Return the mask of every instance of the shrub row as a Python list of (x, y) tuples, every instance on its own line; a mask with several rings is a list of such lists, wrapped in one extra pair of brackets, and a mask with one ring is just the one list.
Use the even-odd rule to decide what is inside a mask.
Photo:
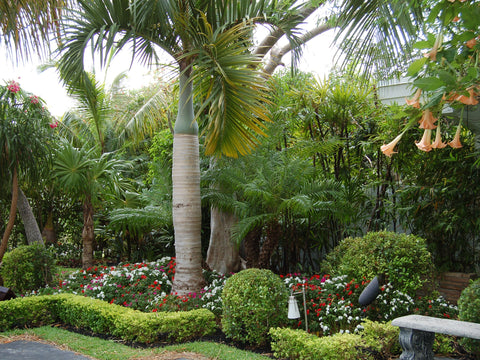
[(321, 360), (325, 359), (334, 360), (372, 360), (399, 352), (398, 343), (398, 329), (388, 323), (382, 324), (367, 320), (363, 323), (364, 329), (360, 334), (339, 333), (331, 336), (319, 337), (308, 333), (302, 330), (294, 330), (286, 328), (274, 328), (270, 329), (270, 333), (272, 340), (271, 346), (276, 357), (294, 360)]
[(145, 313), (118, 305), (112, 304), (99, 300), (71, 294), (61, 294), (12, 299), (8, 301), (0, 302), (0, 329), (5, 330), (14, 328), (33, 327), (52, 324), (59, 322), (101, 334), (108, 334), (126, 341), (132, 341), (144, 343), (149, 343), (163, 339), (174, 342), (181, 342), (213, 333), (217, 327), (214, 314), (205, 309), (193, 310), (184, 312), (166, 313)]

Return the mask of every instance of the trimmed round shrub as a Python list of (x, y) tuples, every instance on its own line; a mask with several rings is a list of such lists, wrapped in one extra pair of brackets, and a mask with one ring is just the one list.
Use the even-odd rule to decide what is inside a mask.
[(331, 252), (327, 256), (323, 264), (325, 271), (332, 275), (345, 275), (358, 281), (363, 279), (370, 280), (378, 275), (385, 277), (384, 281), (391, 283), (394, 289), (414, 297), (417, 291), (427, 282), (433, 282), (434, 276), (434, 267), (431, 254), (427, 249), (425, 240), (414, 235), (409, 235), (385, 231), (371, 232), (362, 237), (352, 237), (346, 238)]
[(24, 294), (33, 290), (36, 290), (50, 284), (52, 280), (52, 274), (54, 270), (54, 259), (50, 252), (43, 246), (39, 244), (32, 245), (22, 245), (5, 254), (0, 271), (5, 286), (10, 288), (16, 293)]
[[(480, 279), (477, 279), (469, 284), (469, 286), (463, 290), (459, 299), (457, 303), (459, 311), (459, 319), (463, 321), (467, 321), (476, 323), (480, 323)], [(480, 355), (480, 340), (476, 340), (464, 338), (460, 340), (461, 345), (465, 347), (465, 349), (476, 355)]]
[(240, 342), (258, 346), (264, 345), (268, 339), (268, 332), (271, 327), (276, 327), (285, 323), (287, 317), (288, 291), (281, 278), (269, 270), (252, 268), (240, 272), (227, 279), (222, 294), (223, 308), (222, 327), (223, 331), (227, 337)]

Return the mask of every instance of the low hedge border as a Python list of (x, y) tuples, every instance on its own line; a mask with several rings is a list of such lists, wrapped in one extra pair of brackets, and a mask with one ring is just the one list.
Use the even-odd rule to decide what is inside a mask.
[(331, 336), (319, 337), (301, 330), (294, 330), (286, 328), (274, 328), (270, 329), (270, 334), (272, 339), (271, 346), (275, 356), (281, 358), (287, 358), (293, 360), (321, 360), (325, 359), (334, 360), (371, 360), (379, 358), (386, 358), (393, 353), (399, 353), (398, 340), (398, 329), (396, 329), (389, 323), (382, 324), (366, 320), (363, 324), (364, 330), (358, 334), (336, 334)]
[(208, 310), (202, 309), (183, 312), (168, 313), (164, 312), (156, 313), (145, 313), (118, 305), (112, 304), (99, 300), (72, 294), (60, 294), (20, 298), (0, 302), (0, 329), (4, 331), (15, 328), (34, 327), (53, 324), (59, 322), (100, 334), (108, 334), (126, 341), (145, 343), (150, 343), (160, 340), (167, 340), (171, 342), (182, 342), (214, 333), (217, 328), (214, 314)]

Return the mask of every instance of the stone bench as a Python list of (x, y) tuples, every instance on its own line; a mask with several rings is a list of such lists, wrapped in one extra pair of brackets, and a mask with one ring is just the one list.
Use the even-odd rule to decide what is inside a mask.
[(400, 328), (399, 341), (403, 351), (399, 359), (402, 360), (434, 360), (434, 354), (432, 348), (436, 332), (447, 335), (476, 339), (480, 340), (480, 324), (476, 323), (439, 318), (417, 315), (409, 315), (394, 319), (391, 324)]

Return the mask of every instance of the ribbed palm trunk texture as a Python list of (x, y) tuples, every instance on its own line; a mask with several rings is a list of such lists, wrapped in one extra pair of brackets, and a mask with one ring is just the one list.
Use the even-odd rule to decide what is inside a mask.
[(82, 256), (82, 268), (85, 270), (93, 266), (93, 248), (94, 236), (93, 207), (90, 196), (87, 196), (84, 202), (83, 207), (83, 212), (84, 224), (82, 232), (83, 251)]
[(174, 134), (172, 179), (173, 185), (173, 219), (175, 235), (176, 269), (172, 290), (180, 295), (199, 292), (204, 284), (202, 271), (201, 236), (201, 208), (200, 185), (199, 151), (198, 136), (193, 134)]

